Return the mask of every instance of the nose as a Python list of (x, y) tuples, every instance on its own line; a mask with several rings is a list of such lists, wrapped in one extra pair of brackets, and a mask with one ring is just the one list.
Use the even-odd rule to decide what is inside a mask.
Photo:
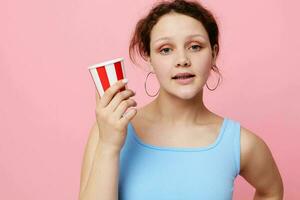
[(179, 53), (177, 63), (176, 61), (176, 66), (189, 66), (191, 65), (190, 60), (186, 54), (185, 52), (181, 52), (183, 53)]

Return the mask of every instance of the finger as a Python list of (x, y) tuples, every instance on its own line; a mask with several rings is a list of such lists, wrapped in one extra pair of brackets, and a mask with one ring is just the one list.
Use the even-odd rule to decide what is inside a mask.
[(124, 126), (130, 122), (128, 121), (131, 121), (133, 117), (137, 114), (137, 110), (136, 108), (132, 108), (128, 110), (129, 111), (125, 113), (120, 119), (120, 123)]
[(114, 112), (114, 116), (115, 115), (117, 119), (120, 119), (127, 109), (128, 111), (131, 109), (133, 109), (129, 107), (137, 106), (137, 104), (135, 100), (133, 99), (127, 99), (129, 100), (125, 100), (120, 103)]
[(113, 99), (111, 101), (107, 107), (108, 110), (110, 110), (110, 112), (114, 112), (122, 101), (129, 99), (130, 97), (135, 95), (135, 94), (132, 90), (128, 89), (125, 89), (127, 90), (117, 93)]
[(102, 107), (106, 107), (118, 91), (119, 93), (122, 88), (123, 90), (125, 86), (128, 82), (128, 80), (127, 79), (123, 79), (121, 80), (120, 80), (116, 82), (106, 90), (104, 94), (101, 99), (100, 103)]
[(97, 106), (98, 105), (100, 100), (100, 96), (97, 90), (96, 91), (95, 95), (96, 101)]

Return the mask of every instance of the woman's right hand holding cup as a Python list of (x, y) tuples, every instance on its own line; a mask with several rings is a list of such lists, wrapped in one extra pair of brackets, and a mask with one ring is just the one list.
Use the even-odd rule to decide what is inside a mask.
[[(99, 139), (100, 145), (103, 145), (103, 147), (118, 153), (121, 149), (124, 144), (126, 138), (127, 132), (127, 128), (128, 124), (137, 112), (136, 108), (129, 109), (127, 108), (135, 106), (138, 104), (133, 99), (129, 99), (136, 94), (130, 89), (126, 89), (120, 92), (120, 90), (128, 83), (123, 81), (124, 79), (116, 82), (106, 90), (101, 98), (96, 90), (96, 117), (99, 130)], [(125, 111), (128, 110), (125, 115)]]

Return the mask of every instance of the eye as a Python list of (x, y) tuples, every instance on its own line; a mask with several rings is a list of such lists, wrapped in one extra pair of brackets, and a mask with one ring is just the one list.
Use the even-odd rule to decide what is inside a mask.
[[(160, 50), (160, 54), (161, 53), (164, 54), (170, 52), (168, 50), (172, 49), (170, 48), (164, 48)], [(162, 52), (163, 52), (164, 53), (162, 53)]]
[[(200, 50), (201, 48), (201, 46), (199, 45), (193, 45), (190, 47), (194, 50)], [(194, 48), (193, 49), (193, 47), (194, 47)]]

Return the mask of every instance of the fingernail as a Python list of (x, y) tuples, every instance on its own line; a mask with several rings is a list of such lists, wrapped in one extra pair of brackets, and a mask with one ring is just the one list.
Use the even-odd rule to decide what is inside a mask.
[(128, 78), (127, 80), (126, 78), (121, 81), (124, 83), (128, 83)]

